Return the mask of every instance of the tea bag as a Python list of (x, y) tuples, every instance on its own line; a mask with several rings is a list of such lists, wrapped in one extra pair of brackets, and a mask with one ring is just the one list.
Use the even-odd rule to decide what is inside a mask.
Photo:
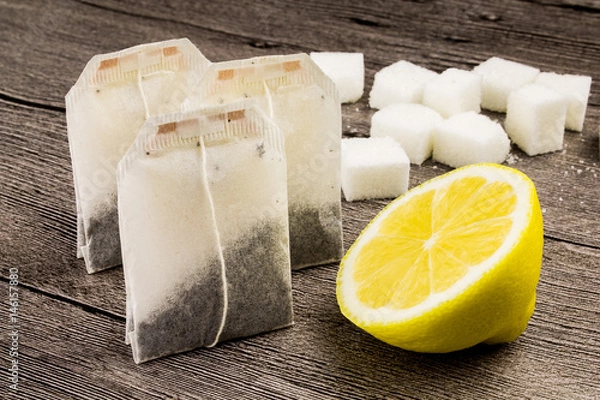
[(126, 341), (131, 344), (134, 359), (136, 363), (204, 346), (209, 347), (220, 341), (252, 335), (292, 325), (292, 307), (288, 228), (286, 166), (282, 133), (253, 102), (245, 101), (183, 113), (151, 118), (144, 125), (138, 137), (119, 165), (117, 178), (120, 228), (127, 299), (127, 326)]
[(117, 164), (133, 142), (145, 120), (151, 116), (179, 111), (182, 101), (188, 96), (188, 88), (196, 85), (210, 63), (187, 38), (137, 46), (113, 53), (95, 56), (90, 60), (76, 83), (66, 96), (67, 123), (76, 195), (78, 230), (78, 257), (83, 257), (89, 274), (121, 264), (121, 256), (119, 239), (115, 173)]
[(288, 191), (291, 262), (294, 269), (337, 261), (343, 256), (341, 216), (340, 160), (341, 134), (341, 110), (336, 86), (305, 53), (285, 56), (272, 56), (212, 64), (206, 72), (200, 85), (183, 106), (193, 108), (200, 105), (223, 104), (237, 99), (250, 98), (257, 99), (264, 110), (283, 131), (288, 165)]

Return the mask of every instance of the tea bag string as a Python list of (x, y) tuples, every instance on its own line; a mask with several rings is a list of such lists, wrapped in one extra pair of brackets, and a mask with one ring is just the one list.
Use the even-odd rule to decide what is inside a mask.
[(145, 111), (145, 117), (147, 120), (150, 116), (149, 108), (147, 99), (144, 92), (142, 82), (142, 76), (141, 71), (138, 67), (137, 74), (137, 82), (138, 90), (142, 99)]
[(202, 162), (202, 172), (204, 177), (203, 182), (204, 188), (207, 194), (209, 205), (210, 206), (212, 223), (215, 228), (215, 233), (218, 249), (218, 255), (221, 268), (221, 277), (223, 296), (223, 310), (221, 322), (213, 343), (206, 346), (209, 347), (213, 347), (218, 343), (225, 325), (228, 308), (228, 289), (226, 272), (225, 267), (225, 262), (222, 249), (220, 234), (217, 228), (217, 223), (214, 203), (208, 182), (207, 163), (206, 147), (204, 143), (204, 139), (201, 135), (200, 140)]
[(265, 80), (263, 80), (263, 84), (265, 92), (265, 96), (267, 101), (268, 111), (268, 115), (270, 119), (273, 119), (274, 114), (273, 107), (273, 102), (271, 92)]

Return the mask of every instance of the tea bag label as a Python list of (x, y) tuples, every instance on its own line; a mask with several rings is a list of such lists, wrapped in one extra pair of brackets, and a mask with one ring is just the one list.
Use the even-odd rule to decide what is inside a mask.
[(176, 122), (171, 122), (158, 125), (156, 134), (158, 135), (176, 132), (181, 138), (186, 139), (199, 136), (199, 131), (204, 136), (227, 131), (227, 125), (232, 122), (241, 120), (245, 118), (245, 109), (240, 109), (218, 114), (212, 114), (200, 115), (196, 117)]
[(113, 80), (124, 79), (126, 80), (137, 79), (144, 75), (151, 74), (161, 71), (176, 71), (181, 68), (183, 61), (182, 53), (179, 50), (178, 46), (169, 46), (164, 48), (158, 47), (151, 47), (131, 53), (126, 53), (118, 57), (114, 57), (102, 60), (99, 64), (93, 79), (95, 84), (100, 85)]
[(281, 79), (293, 72), (302, 69), (302, 65), (301, 60), (294, 60), (290, 61), (287, 61), (252, 65), (235, 68), (222, 69), (217, 72), (217, 80), (222, 81), (232, 80), (236, 78), (243, 79), (244, 82), (249, 83), (261, 82), (265, 81)]

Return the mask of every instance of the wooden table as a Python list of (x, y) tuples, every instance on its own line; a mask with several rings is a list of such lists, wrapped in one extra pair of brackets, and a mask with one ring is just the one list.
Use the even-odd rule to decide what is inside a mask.
[[(600, 85), (600, 4), (597, 0), (477, 1), (318, 1), (288, 2), (279, 0), (171, 2), (98, 0), (80, 1), (0, 1), (0, 144), (0, 230), (2, 361), (1, 398), (42, 399), (238, 399), (374, 398), (429, 399), (600, 399), (600, 221), (600, 167), (599, 163)], [(532, 157), (513, 147), (510, 165), (528, 174), (537, 185), (545, 219), (545, 249), (536, 311), (525, 333), (511, 345), (481, 346), (455, 353), (436, 355), (417, 354), (388, 346), (356, 328), (338, 311), (335, 296), (336, 264), (293, 272), (294, 327), (169, 357), (138, 366), (133, 363), (130, 348), (124, 344), (125, 291), (121, 267), (93, 275), (86, 274), (83, 262), (75, 257), (76, 215), (65, 119), (64, 97), (92, 56), (142, 43), (188, 36), (212, 62), (263, 55), (318, 51), (364, 52), (366, 68), (366, 91), (359, 103), (343, 106), (343, 132), (346, 137), (367, 136), (372, 112), (367, 105), (375, 71), (402, 58), (439, 72), (449, 67), (469, 69), (493, 55), (517, 61), (548, 71), (587, 75), (594, 78), (584, 129), (581, 133), (566, 131), (563, 151)], [(345, 248), (387, 201), (343, 202)], [(450, 169), (429, 160), (411, 169), (411, 187)], [(18, 393), (9, 388), (10, 347), (18, 342)], [(10, 322), (9, 287), (18, 288), (18, 311), (15, 321)], [(13, 329), (19, 336), (10, 341)]]

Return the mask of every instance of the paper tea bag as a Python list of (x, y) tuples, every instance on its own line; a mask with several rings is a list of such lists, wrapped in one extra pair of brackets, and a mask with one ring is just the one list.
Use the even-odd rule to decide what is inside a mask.
[(201, 104), (221, 104), (244, 98), (256, 98), (266, 112), (283, 131), (288, 165), (288, 190), (291, 258), (292, 268), (296, 269), (340, 260), (343, 254), (341, 216), (340, 162), (341, 144), (341, 110), (336, 86), (305, 53), (285, 56), (272, 56), (211, 64), (196, 92), (183, 106), (196, 107)]
[(76, 83), (66, 96), (67, 123), (75, 186), (78, 224), (78, 257), (83, 257), (89, 274), (121, 264), (121, 258), (118, 228), (115, 172), (117, 164), (133, 142), (146, 118), (151, 116), (179, 111), (182, 101), (187, 97), (188, 88), (195, 86), (210, 63), (187, 38), (141, 45), (113, 53), (95, 56), (90, 60)]
[(220, 341), (252, 335), (292, 325), (291, 274), (289, 252), (286, 164), (282, 133), (253, 102), (245, 101), (178, 114), (151, 118), (144, 125), (138, 137), (119, 165), (117, 176), (120, 230), (127, 297), (127, 342), (131, 344), (134, 359), (136, 363), (204, 346), (209, 347)]

